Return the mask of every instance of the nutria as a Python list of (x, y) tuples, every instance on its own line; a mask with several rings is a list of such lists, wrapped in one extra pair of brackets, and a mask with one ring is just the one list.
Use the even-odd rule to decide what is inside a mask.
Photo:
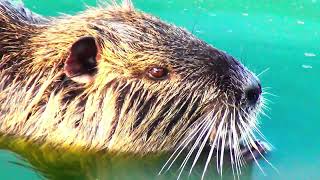
[[(152, 16), (135, 9), (131, 2), (127, 0), (120, 4), (105, 5), (89, 9), (74, 16), (63, 16), (56, 18), (46, 18), (35, 14), (23, 7), (18, 7), (6, 1), (0, 1), (0, 52), (3, 56), (0, 62), (0, 133), (28, 138), (29, 140), (46, 142), (58, 147), (71, 148), (80, 148), (93, 151), (128, 152), (144, 155), (152, 153), (174, 152), (164, 167), (169, 168), (183, 150), (188, 150), (187, 162), (194, 151), (196, 156), (193, 163), (197, 162), (198, 156), (208, 147), (208, 159), (205, 166), (204, 173), (213, 155), (222, 156), (224, 151), (230, 151), (231, 164), (238, 170), (243, 163), (243, 157), (252, 153), (254, 161), (266, 151), (265, 143), (257, 143), (254, 131), (260, 132), (257, 128), (257, 117), (263, 106), (262, 90), (258, 78), (234, 58), (226, 53), (215, 48), (194, 36), (186, 30), (164, 22)], [(219, 161), (218, 166), (223, 167)]]

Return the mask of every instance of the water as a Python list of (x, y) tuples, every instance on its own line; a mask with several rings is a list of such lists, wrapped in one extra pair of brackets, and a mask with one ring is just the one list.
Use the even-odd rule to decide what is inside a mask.
[[(169, 1), (151, 0), (136, 0), (134, 3), (137, 8), (155, 15), (167, 21), (186, 28), (202, 39), (215, 46), (226, 51), (239, 59), (254, 72), (259, 73), (267, 69), (260, 77), (264, 87), (271, 87), (268, 91), (278, 96), (267, 95), (267, 98), (273, 101), (268, 112), (269, 118), (263, 116), (261, 127), (262, 131), (275, 148), (267, 159), (278, 169), (279, 173), (274, 170), (263, 160), (259, 161), (267, 176), (263, 175), (256, 164), (246, 172), (246, 179), (263, 180), (275, 179), (284, 180), (309, 180), (320, 179), (320, 142), (319, 138), (320, 116), (319, 106), (320, 100), (319, 84), (320, 74), (320, 0), (282, 1), (269, 1), (239, 0), (235, 1), (217, 0), (200, 0), (196, 1), (186, 0)], [(55, 152), (48, 149), (40, 151), (20, 142), (19, 153), (28, 158), (36, 165), (44, 156), (49, 159), (45, 166), (37, 164), (43, 168), (37, 171), (9, 162), (23, 163), (23, 161), (15, 155), (6, 151), (0, 151), (0, 170), (2, 179), (40, 179), (39, 172), (47, 172), (56, 175), (50, 179), (82, 179), (79, 177), (102, 177), (106, 179), (124, 179), (125, 175), (129, 179), (150, 179), (159, 166), (150, 162), (162, 162), (161, 157), (151, 157), (144, 160), (135, 161), (134, 158), (110, 159), (99, 156), (74, 153)], [(56, 1), (48, 0), (44, 2), (36, 0), (24, 0), (25, 4), (34, 11), (44, 15), (55, 16), (61, 13), (73, 14), (86, 8), (84, 4), (95, 5), (95, 1), (83, 0)], [(80, 169), (88, 169), (84, 175)], [(200, 179), (195, 175), (189, 179)]]

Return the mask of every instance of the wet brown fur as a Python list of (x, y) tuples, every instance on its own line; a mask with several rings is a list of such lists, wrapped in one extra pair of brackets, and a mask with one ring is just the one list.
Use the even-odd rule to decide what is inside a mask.
[[(105, 7), (91, 8), (75, 16), (64, 16), (38, 22), (19, 21), (9, 16), (2, 8), (0, 12), (0, 21), (2, 25), (6, 23), (6, 29), (0, 37), (0, 52), (4, 54), (0, 64), (0, 129), (2, 133), (26, 137), (32, 140), (42, 140), (61, 147), (76, 148), (83, 148), (93, 150), (105, 149), (113, 151), (144, 153), (168, 151), (174, 149), (184, 137), (190, 133), (193, 127), (199, 123), (198, 118), (209, 112), (223, 115), (229, 106), (234, 103), (236, 92), (229, 89), (243, 90), (244, 84), (248, 83), (250, 74), (246, 69), (239, 65), (240, 69), (244, 73), (237, 73), (229, 79), (231, 82), (227, 85), (218, 84), (222, 77), (210, 78), (212, 69), (207, 67), (208, 62), (225, 54), (213, 48), (182, 29), (165, 23), (158, 19), (134, 9), (130, 1), (121, 5), (116, 5)], [(96, 38), (101, 48), (101, 58), (98, 64), (95, 79), (92, 83), (82, 85), (74, 82), (65, 76), (63, 69), (64, 62), (68, 55), (70, 47), (79, 37), (92, 36)], [(146, 77), (145, 71), (153, 65), (168, 67), (171, 73), (168, 80), (154, 82)]]

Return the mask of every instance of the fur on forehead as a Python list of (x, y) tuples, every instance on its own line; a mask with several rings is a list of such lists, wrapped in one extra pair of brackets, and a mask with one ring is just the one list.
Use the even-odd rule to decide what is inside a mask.
[(122, 2), (120, 3), (116, 0), (112, 0), (109, 1), (103, 0), (99, 0), (98, 3), (103, 6), (108, 5), (110, 4), (110, 1), (111, 1), (111, 3), (114, 6), (119, 6), (125, 9), (132, 10), (134, 10), (134, 6), (131, 0), (122, 0)]

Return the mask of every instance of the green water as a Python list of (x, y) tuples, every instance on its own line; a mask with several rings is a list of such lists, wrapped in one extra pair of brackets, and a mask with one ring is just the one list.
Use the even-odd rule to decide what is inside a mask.
[[(263, 86), (272, 88), (267, 90), (278, 96), (267, 95), (267, 98), (273, 101), (268, 112), (270, 119), (266, 117), (262, 118), (261, 130), (275, 148), (267, 158), (278, 169), (278, 173), (262, 160), (259, 161), (266, 175), (261, 172), (256, 164), (251, 169), (247, 170), (246, 178), (257, 180), (263, 179), (290, 180), (320, 180), (320, 142), (319, 138), (320, 120), (320, 80), (320, 0), (304, 0), (298, 1), (286, 0), (278, 1), (232, 0), (199, 0), (195, 1), (187, 0), (170, 1), (150, 0), (137, 0), (133, 2), (137, 8), (155, 15), (167, 21), (186, 28), (190, 30), (200, 38), (238, 58), (253, 71), (258, 73), (268, 68), (269, 70), (260, 76)], [(64, 179), (80, 179), (85, 176), (96, 177), (103, 177), (107, 179), (123, 179), (124, 175), (130, 179), (151, 179), (157, 166), (151, 165), (150, 161), (162, 161), (157, 158), (152, 158), (137, 162), (129, 158), (117, 160), (108, 161), (93, 155), (82, 156), (78, 155), (67, 155), (68, 163), (62, 163), (64, 153), (51, 152), (50, 156), (55, 168), (47, 166), (57, 178)], [(84, 0), (80, 1), (76, 0), (48, 0), (44, 1), (36, 0), (24, 0), (25, 4), (34, 11), (44, 15), (55, 16), (62, 12), (72, 14), (85, 8), (85, 4), (90, 5), (96, 5), (95, 1)], [(7, 151), (0, 151), (0, 165), (1, 179), (40, 179), (38, 171), (50, 171), (44, 169), (36, 171), (16, 164), (24, 162), (18, 157)], [(91, 169), (92, 174), (85, 174), (76, 168)], [(42, 151), (25, 149), (37, 157)], [(34, 159), (30, 161), (36, 164), (40, 159)], [(199, 179), (199, 177), (193, 176), (189, 179)], [(60, 178), (64, 175), (69, 178)], [(25, 157), (31, 155), (26, 153)], [(78, 162), (81, 158), (80, 166)]]

